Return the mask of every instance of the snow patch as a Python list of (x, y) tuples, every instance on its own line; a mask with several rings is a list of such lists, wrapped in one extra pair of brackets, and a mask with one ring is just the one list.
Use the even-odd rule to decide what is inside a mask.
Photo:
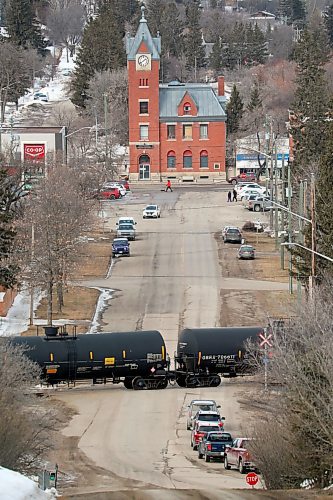
[(99, 332), (101, 318), (104, 312), (108, 305), (109, 300), (111, 300), (114, 290), (109, 288), (92, 287), (90, 288), (96, 289), (100, 291), (100, 295), (97, 304), (94, 316), (89, 330), (87, 333), (90, 334)]
[(50, 500), (56, 498), (57, 494), (55, 489), (44, 491), (40, 490), (35, 482), (19, 473), (2, 467), (0, 467), (0, 496), (1, 500)]
[[(18, 335), (27, 330), (29, 325), (30, 313), (30, 293), (29, 289), (25, 288), (16, 296), (13, 304), (9, 310), (6, 317), (0, 317), (0, 336), (7, 336)], [(40, 303), (44, 295), (40, 290), (36, 290), (34, 294), (34, 313)]]

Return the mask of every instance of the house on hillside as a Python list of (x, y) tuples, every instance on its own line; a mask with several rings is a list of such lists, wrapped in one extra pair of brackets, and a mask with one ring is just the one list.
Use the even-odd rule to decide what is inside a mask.
[(257, 24), (262, 30), (266, 31), (269, 25), (272, 27), (276, 25), (276, 24), (280, 24), (280, 22), (275, 14), (265, 11), (258, 11), (256, 12), (251, 14), (248, 19), (251, 23)]
[(159, 84), (161, 42), (160, 36), (153, 38), (144, 15), (144, 7), (139, 26), (135, 37), (127, 36), (126, 43), (129, 93), (129, 175), (131, 180), (156, 180), (161, 181), (167, 178), (188, 181), (199, 179), (225, 178), (226, 120), (224, 86), (224, 77), (219, 77), (216, 91), (210, 84), (171, 82), (167, 84)]

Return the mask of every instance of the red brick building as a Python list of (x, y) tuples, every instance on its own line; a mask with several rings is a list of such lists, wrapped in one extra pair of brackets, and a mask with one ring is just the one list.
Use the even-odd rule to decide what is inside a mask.
[(177, 81), (166, 84), (159, 84), (161, 37), (152, 37), (145, 18), (143, 8), (140, 23), (135, 37), (127, 37), (126, 45), (129, 86), (129, 130), (130, 180), (164, 180), (168, 178), (178, 178), (185, 180), (200, 178), (225, 178), (226, 122), (224, 86), (224, 77), (219, 77), (216, 92), (210, 84), (188, 83), (184, 84)]

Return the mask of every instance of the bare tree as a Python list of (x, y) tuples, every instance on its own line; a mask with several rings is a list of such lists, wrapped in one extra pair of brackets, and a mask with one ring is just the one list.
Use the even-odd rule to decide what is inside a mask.
[(50, 0), (49, 5), (49, 12), (47, 20), (47, 25), (50, 31), (50, 35), (54, 43), (59, 43), (65, 45), (67, 57), (67, 63), (69, 60), (69, 52), (73, 55), (76, 45), (80, 42), (82, 34), (85, 18), (85, 9), (79, 0)]
[(15, 346), (7, 339), (1, 339), (0, 346), (0, 375), (1, 379), (0, 402), (0, 463), (4, 467), (24, 472), (36, 471), (40, 465), (40, 461), (45, 451), (51, 448), (53, 440), (52, 436), (57, 416), (56, 411), (50, 407), (45, 399), (38, 398), (31, 388), (39, 382), (40, 371), (38, 366), (23, 355), (25, 351), (21, 346)]
[[(269, 390), (254, 398), (254, 403), (247, 402), (260, 407), (262, 418), (258, 420), (254, 435), (256, 439), (253, 443), (252, 448), (268, 488), (280, 488), (299, 487), (304, 480), (310, 480), (321, 488), (333, 483), (333, 362), (333, 328), (332, 324), (333, 300), (331, 279), (327, 278), (327, 285), (315, 291), (314, 298), (299, 308), (297, 316), (283, 327), (273, 329), (274, 336), (272, 354), (268, 364), (268, 372)], [(251, 359), (258, 360), (256, 353)]]
[[(63, 288), (66, 284), (78, 261), (81, 244), (79, 238), (90, 226), (92, 222), (94, 205), (92, 201), (85, 198), (80, 188), (81, 173), (76, 170), (65, 167), (57, 166), (50, 170), (47, 177), (41, 183), (34, 196), (27, 205), (25, 218), (22, 224), (22, 232), (25, 233), (27, 247), (26, 252), (26, 268), (30, 269), (30, 275), (34, 283), (46, 289), (47, 295), (47, 322), (52, 325), (53, 297), (53, 291), (56, 286), (58, 311), (61, 312), (64, 303)], [(34, 240), (31, 242), (31, 232), (27, 228), (32, 224), (34, 228)], [(33, 244), (34, 251), (32, 260), (29, 251)]]

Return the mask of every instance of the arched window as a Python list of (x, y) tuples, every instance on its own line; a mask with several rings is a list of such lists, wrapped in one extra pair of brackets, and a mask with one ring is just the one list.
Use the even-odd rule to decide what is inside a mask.
[(167, 167), (170, 168), (176, 168), (176, 156), (174, 151), (169, 151), (167, 155)]
[(202, 150), (200, 154), (200, 168), (208, 168), (208, 152), (206, 150)]
[(191, 111), (191, 104), (187, 102), (185, 104), (184, 102), (183, 110), (184, 114), (189, 114)]
[(183, 168), (192, 168), (192, 153), (190, 150), (186, 150), (183, 155)]
[(144, 154), (139, 157), (139, 164), (150, 164), (150, 157), (148, 155)]

